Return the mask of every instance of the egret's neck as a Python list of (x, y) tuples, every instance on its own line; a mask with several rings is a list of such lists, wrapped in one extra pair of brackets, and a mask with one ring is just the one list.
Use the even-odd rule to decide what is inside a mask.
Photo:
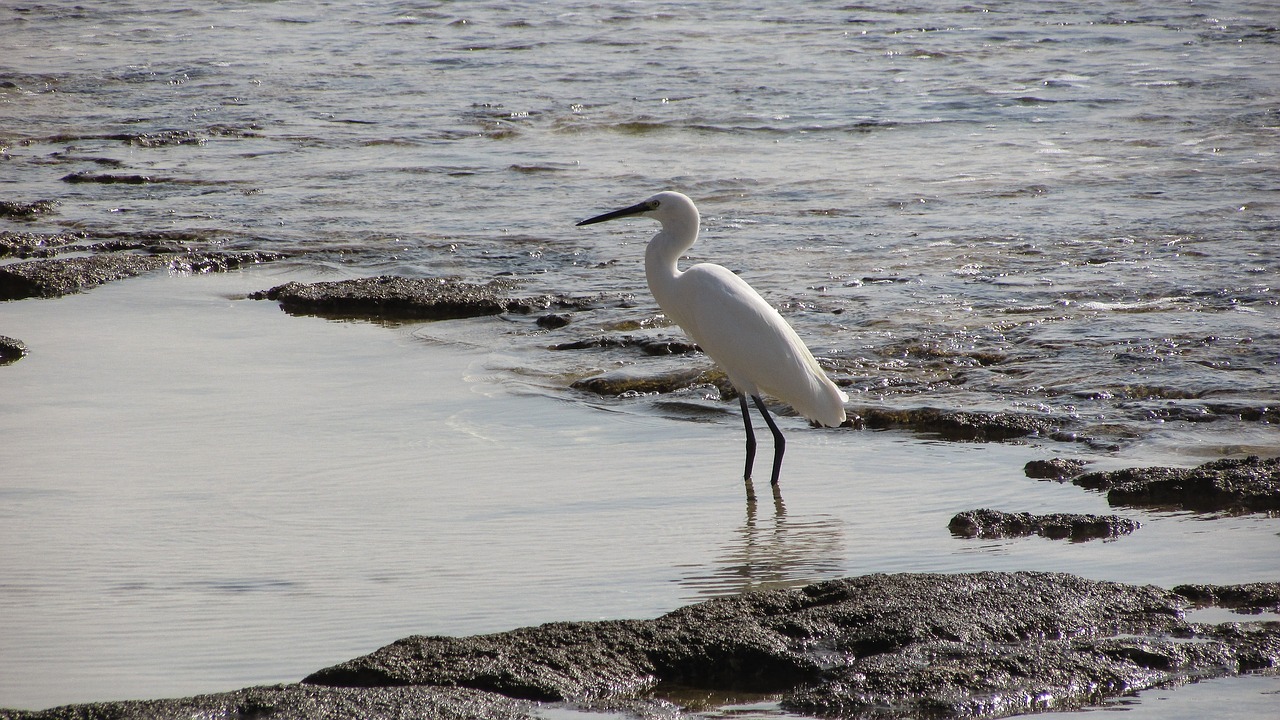
[(669, 223), (665, 223), (662, 229), (647, 244), (645, 260), (646, 276), (651, 291), (665, 312), (671, 314), (671, 304), (668, 300), (672, 286), (681, 273), (677, 266), (679, 258), (693, 245), (698, 233), (696, 222), (691, 226), (679, 225), (671, 228)]

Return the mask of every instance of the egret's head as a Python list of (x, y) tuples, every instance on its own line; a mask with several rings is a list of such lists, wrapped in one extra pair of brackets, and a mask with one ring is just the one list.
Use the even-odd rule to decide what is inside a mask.
[(669, 223), (680, 221), (689, 222), (691, 219), (695, 228), (699, 217), (696, 207), (688, 197), (680, 193), (672, 191), (666, 191), (657, 194), (635, 205), (606, 213), (578, 222), (577, 227), (632, 216), (643, 216), (658, 220), (666, 227)]

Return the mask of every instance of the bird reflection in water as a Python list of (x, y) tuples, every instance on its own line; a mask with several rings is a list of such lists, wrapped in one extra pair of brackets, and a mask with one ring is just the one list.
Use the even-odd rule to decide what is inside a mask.
[(844, 568), (844, 523), (837, 517), (822, 514), (799, 518), (788, 515), (778, 486), (772, 484), (772, 514), (760, 519), (760, 504), (755, 498), (751, 482), (747, 480), (748, 499), (745, 520), (732, 539), (722, 545), (715, 561), (707, 565), (684, 566), (684, 572), (678, 581), (693, 591), (693, 598), (736, 595), (746, 591), (797, 587), (840, 574)]

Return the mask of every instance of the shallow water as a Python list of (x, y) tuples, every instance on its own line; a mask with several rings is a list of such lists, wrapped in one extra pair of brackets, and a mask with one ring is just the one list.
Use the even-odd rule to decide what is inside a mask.
[[(33, 354), (0, 373), (0, 571), (0, 707), (187, 694), (297, 678), (410, 633), (470, 634), (553, 620), (652, 616), (701, 597), (854, 573), (1030, 568), (1152, 584), (1277, 580), (1275, 519), (1109, 509), (1101, 496), (1021, 475), (1026, 460), (1066, 454), (1108, 468), (1142, 464), (1191, 465), (1226, 455), (1280, 453), (1275, 425), (1241, 418), (1280, 399), (1277, 113), (1276, 12), (1267, 2), (1198, 3), (1160, 9), (1124, 2), (859, 5), (814, 3), (786, 13), (734, 3), (654, 4), (233, 3), (179, 10), (145, 1), (0, 9), (0, 200), (59, 200), (56, 214), (32, 221), (0, 220), (0, 231), (106, 235), (171, 231), (209, 242), (298, 253), (289, 264), (218, 277), (144, 277), (64, 299), (0, 304), (0, 333), (23, 339)], [(568, 389), (573, 380), (624, 364), (645, 371), (673, 362), (621, 351), (548, 352), (551, 344), (638, 326), (666, 334), (642, 279), (647, 222), (573, 229), (573, 222), (668, 187), (690, 193), (703, 211), (704, 234), (688, 261), (713, 260), (740, 272), (789, 317), (859, 404), (1009, 409), (1073, 419), (1086, 443), (952, 444), (900, 433), (810, 429), (789, 416), (783, 503), (743, 504), (737, 407), (698, 390), (673, 398), (594, 398)], [(289, 317), (242, 294), (285, 282), (381, 274), (515, 276), (531, 289), (626, 297), (547, 333), (526, 317), (389, 326)], [(960, 541), (945, 532), (951, 514), (980, 506), (1031, 512), (1119, 512), (1142, 520), (1139, 532), (1114, 542)], [(145, 184), (65, 183), (71, 172), (148, 176)]]
[[(955, 539), (945, 529), (951, 514), (981, 506), (1036, 512), (1112, 512), (1101, 495), (1021, 476), (1025, 461), (1062, 454), (1058, 444), (955, 444), (894, 432), (806, 431), (796, 419), (783, 418), (790, 440), (781, 506), (765, 493), (754, 507), (744, 503), (739, 471), (740, 431), (736, 416), (683, 422), (653, 411), (642, 399), (599, 406), (537, 392), (487, 368), (487, 350), (438, 339), (468, 322), (390, 326), (289, 317), (270, 303), (241, 299), (246, 291), (309, 275), (306, 270), (267, 266), (227, 276), (150, 277), (109, 285), (82, 296), (6, 306), (5, 325), (35, 350), (5, 372), (0, 417), (7, 480), (3, 489), (0, 693), (5, 705), (34, 707), (74, 701), (181, 695), (297, 678), (409, 634), (471, 634), (560, 619), (649, 617), (702, 597), (868, 572), (1040, 569), (1161, 585), (1274, 579), (1276, 521), (1262, 516), (1227, 518), (1119, 509), (1144, 524), (1137, 533), (1114, 542), (1062, 543), (1037, 538), (993, 541)], [(1099, 465), (1126, 465), (1124, 454), (1098, 459)]]

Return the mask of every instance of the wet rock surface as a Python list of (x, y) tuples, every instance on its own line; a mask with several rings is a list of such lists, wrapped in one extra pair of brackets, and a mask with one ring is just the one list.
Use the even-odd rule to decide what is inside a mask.
[(1142, 689), (1253, 671), (1280, 671), (1280, 622), (1189, 623), (1182, 612), (1193, 601), (1271, 603), (1280, 597), (1280, 582), (1243, 586), (1183, 586), (1177, 590), (1090, 580), (1062, 573), (986, 572), (963, 574), (882, 574), (828, 581), (793, 590), (762, 591), (687, 606), (655, 619), (556, 623), (473, 637), (412, 636), (356, 659), (318, 671), (295, 684), (165, 701), (99, 703), (32, 712), (0, 712), (0, 718), (47, 720), (66, 718), (184, 718), (202, 714), (236, 717), (519, 718), (535, 714), (531, 701), (572, 703), (576, 707), (653, 715), (665, 686), (778, 694), (783, 709), (807, 714), (856, 718), (929, 717), (995, 718), (1049, 709), (1070, 709)]
[(32, 258), (37, 257), (52, 257), (60, 252), (68, 250), (91, 250), (92, 241), (85, 235), (77, 233), (52, 234), (48, 233), (18, 233), (5, 231), (0, 233), (0, 257)]
[(557, 351), (608, 348), (636, 348), (646, 355), (657, 356), (686, 354), (700, 351), (697, 345), (683, 338), (664, 336), (630, 335), (616, 335), (598, 336), (560, 343), (550, 346), (551, 350)]
[(513, 313), (525, 314), (554, 307), (578, 308), (587, 306), (593, 301), (557, 295), (513, 296), (512, 292), (519, 286), (515, 281), (501, 278), (482, 283), (472, 283), (452, 278), (413, 278), (393, 276), (310, 283), (292, 282), (249, 295), (253, 299), (277, 301), (287, 313), (336, 318), (360, 318), (402, 320), (441, 320)]
[(1012, 513), (989, 509), (979, 509), (959, 513), (952, 518), (948, 527), (953, 534), (961, 537), (990, 539), (1037, 535), (1052, 539), (1069, 539), (1074, 542), (1098, 539), (1111, 539), (1131, 533), (1142, 525), (1136, 520), (1113, 515), (1097, 515), (1058, 513), (1035, 515), (1026, 512)]
[(1242, 459), (1226, 459), (1210, 462), (1194, 468), (1149, 467), (1087, 473), (1074, 479), (1072, 483), (1088, 489), (1105, 490), (1109, 504), (1139, 507), (1170, 507), (1197, 511), (1264, 512), (1280, 510), (1280, 457), (1267, 459), (1252, 456)]
[(1199, 605), (1221, 607), (1248, 613), (1273, 612), (1280, 612), (1280, 583), (1244, 583), (1246, 584), (1223, 585), (1190, 584), (1175, 586), (1173, 591)]
[(66, 175), (60, 179), (64, 182), (75, 184), (82, 183), (117, 184), (143, 184), (169, 182), (170, 178), (138, 174), (123, 174), (79, 172)]
[[(993, 718), (1078, 707), (1137, 690), (1184, 682), (1213, 672), (1220, 667), (1241, 667), (1252, 660), (1248, 651), (1241, 652), (1232, 642), (1204, 637), (1190, 643), (1178, 638), (1106, 637), (1038, 641), (1022, 646), (996, 642), (972, 644), (944, 640), (919, 644), (897, 654), (868, 658), (842, 670), (832, 682), (795, 692), (787, 704), (792, 710), (847, 717), (956, 717)], [(1275, 655), (1277, 634), (1273, 629), (1263, 642), (1271, 644), (1267, 654)]]
[[(848, 406), (850, 417), (845, 426), (857, 429), (903, 429), (952, 441), (994, 442), (1035, 437), (1073, 442), (1081, 439), (1074, 435), (1060, 432), (1062, 420), (1031, 413), (983, 412), (937, 408), (917, 408), (903, 409), (874, 406)], [(737, 393), (719, 368), (702, 366), (662, 370), (638, 363), (572, 382), (574, 389), (605, 396), (625, 396), (672, 393), (698, 385), (716, 384), (722, 400), (729, 401), (737, 397)], [(595, 349), (633, 348), (652, 356), (679, 355), (699, 351), (696, 345), (679, 338), (624, 334), (591, 337), (550, 345), (552, 351)], [(1045, 473), (1031, 476), (1064, 479), (1078, 473), (1083, 466), (1080, 461), (1054, 460), (1043, 466), (1028, 464), (1027, 473)]]
[(14, 300), (30, 298), (52, 298), (81, 292), (105, 283), (136, 276), (166, 268), (173, 272), (185, 273), (223, 271), (254, 264), (280, 259), (283, 255), (262, 251), (204, 251), (184, 253), (141, 254), (130, 252), (109, 252), (83, 257), (39, 259), (0, 266), (0, 300)]
[(722, 372), (714, 368), (697, 368), (677, 369), (662, 373), (647, 371), (637, 371), (632, 367), (624, 367), (572, 382), (571, 387), (577, 390), (603, 396), (626, 397), (650, 394), (664, 394), (699, 385), (716, 385), (723, 398), (736, 397), (736, 393)]
[(102, 232), (24, 233), (4, 231), (0, 233), (0, 257), (14, 257), (22, 259), (49, 258), (70, 254), (83, 255), (138, 251), (148, 254), (177, 254), (199, 252), (217, 252), (230, 238), (207, 232), (195, 231)]
[(195, 718), (283, 718), (315, 720), (345, 720), (359, 718), (373, 720), (405, 720), (427, 718), (443, 720), (522, 720), (533, 717), (531, 705), (495, 694), (459, 688), (412, 686), (355, 689), (291, 684), (248, 688), (232, 692), (203, 695), (178, 699), (95, 703), (66, 706), (33, 712), (0, 710), (0, 720), (189, 720)]
[(947, 440), (996, 441), (1031, 436), (1049, 435), (1059, 428), (1058, 421), (1038, 415), (997, 412), (976, 412), (933, 408), (895, 409), (872, 407), (853, 408), (860, 417), (862, 426), (872, 429), (905, 428), (919, 432), (936, 434)]
[[(259, 128), (255, 125), (237, 126), (222, 124), (214, 124), (206, 127), (195, 129), (160, 129), (144, 132), (127, 132), (105, 133), (73, 132), (60, 133), (46, 136), (29, 138), (27, 142), (72, 146), (85, 141), (101, 140), (116, 141), (133, 147), (152, 148), (182, 145), (202, 145), (212, 138), (227, 137), (257, 137)], [(68, 160), (80, 159), (72, 150), (54, 154), (54, 158), (63, 157)], [(121, 161), (113, 160), (115, 164)]]
[(38, 200), (32, 202), (10, 201), (0, 201), (0, 218), (8, 218), (20, 220), (32, 220), (42, 216), (54, 213), (58, 202), (51, 200)]
[(540, 317), (536, 320), (536, 324), (540, 327), (546, 329), (557, 329), (566, 326), (572, 322), (572, 317), (566, 313), (549, 313)]
[[(618, 367), (573, 381), (570, 385), (571, 389), (606, 397), (634, 397), (642, 395), (670, 395), (702, 386), (713, 387), (721, 400), (728, 401), (737, 398), (737, 392), (721, 369), (708, 358), (700, 356), (696, 359), (686, 359), (665, 363), (625, 363)], [(698, 346), (682, 336), (639, 332), (596, 335), (549, 345), (551, 351), (603, 350), (655, 357), (680, 356), (700, 352)]]
[(23, 357), (27, 354), (28, 350), (25, 344), (20, 340), (5, 336), (0, 335), (0, 365), (5, 365), (15, 362)]
[(1167, 590), (1088, 580), (1055, 573), (978, 573), (954, 575), (876, 575), (826, 582), (791, 591), (767, 591), (693, 605), (653, 620), (554, 624), (473, 638), (410, 637), (354, 660), (312, 674), (303, 683), (345, 686), (425, 684), (482, 689), (516, 697), (550, 701), (577, 701), (640, 693), (661, 684), (782, 694), (783, 707), (800, 712), (851, 717), (938, 716), (998, 717), (1044, 709), (1074, 707), (1155, 685), (1280, 666), (1280, 626), (1268, 622), (1223, 629), (1185, 622), (1181, 614), (1187, 598)]
[(167, 265), (167, 259), (156, 255), (115, 254), (61, 259), (33, 260), (0, 267), (0, 299), (11, 300), (30, 298), (53, 298), (75, 293), (112, 281), (132, 277), (157, 270)]
[(1042, 479), (1063, 480), (1073, 477), (1081, 473), (1086, 464), (1084, 460), (1060, 458), (1053, 458), (1045, 460), (1034, 460), (1027, 463), (1024, 467), (1024, 474), (1030, 478)]

